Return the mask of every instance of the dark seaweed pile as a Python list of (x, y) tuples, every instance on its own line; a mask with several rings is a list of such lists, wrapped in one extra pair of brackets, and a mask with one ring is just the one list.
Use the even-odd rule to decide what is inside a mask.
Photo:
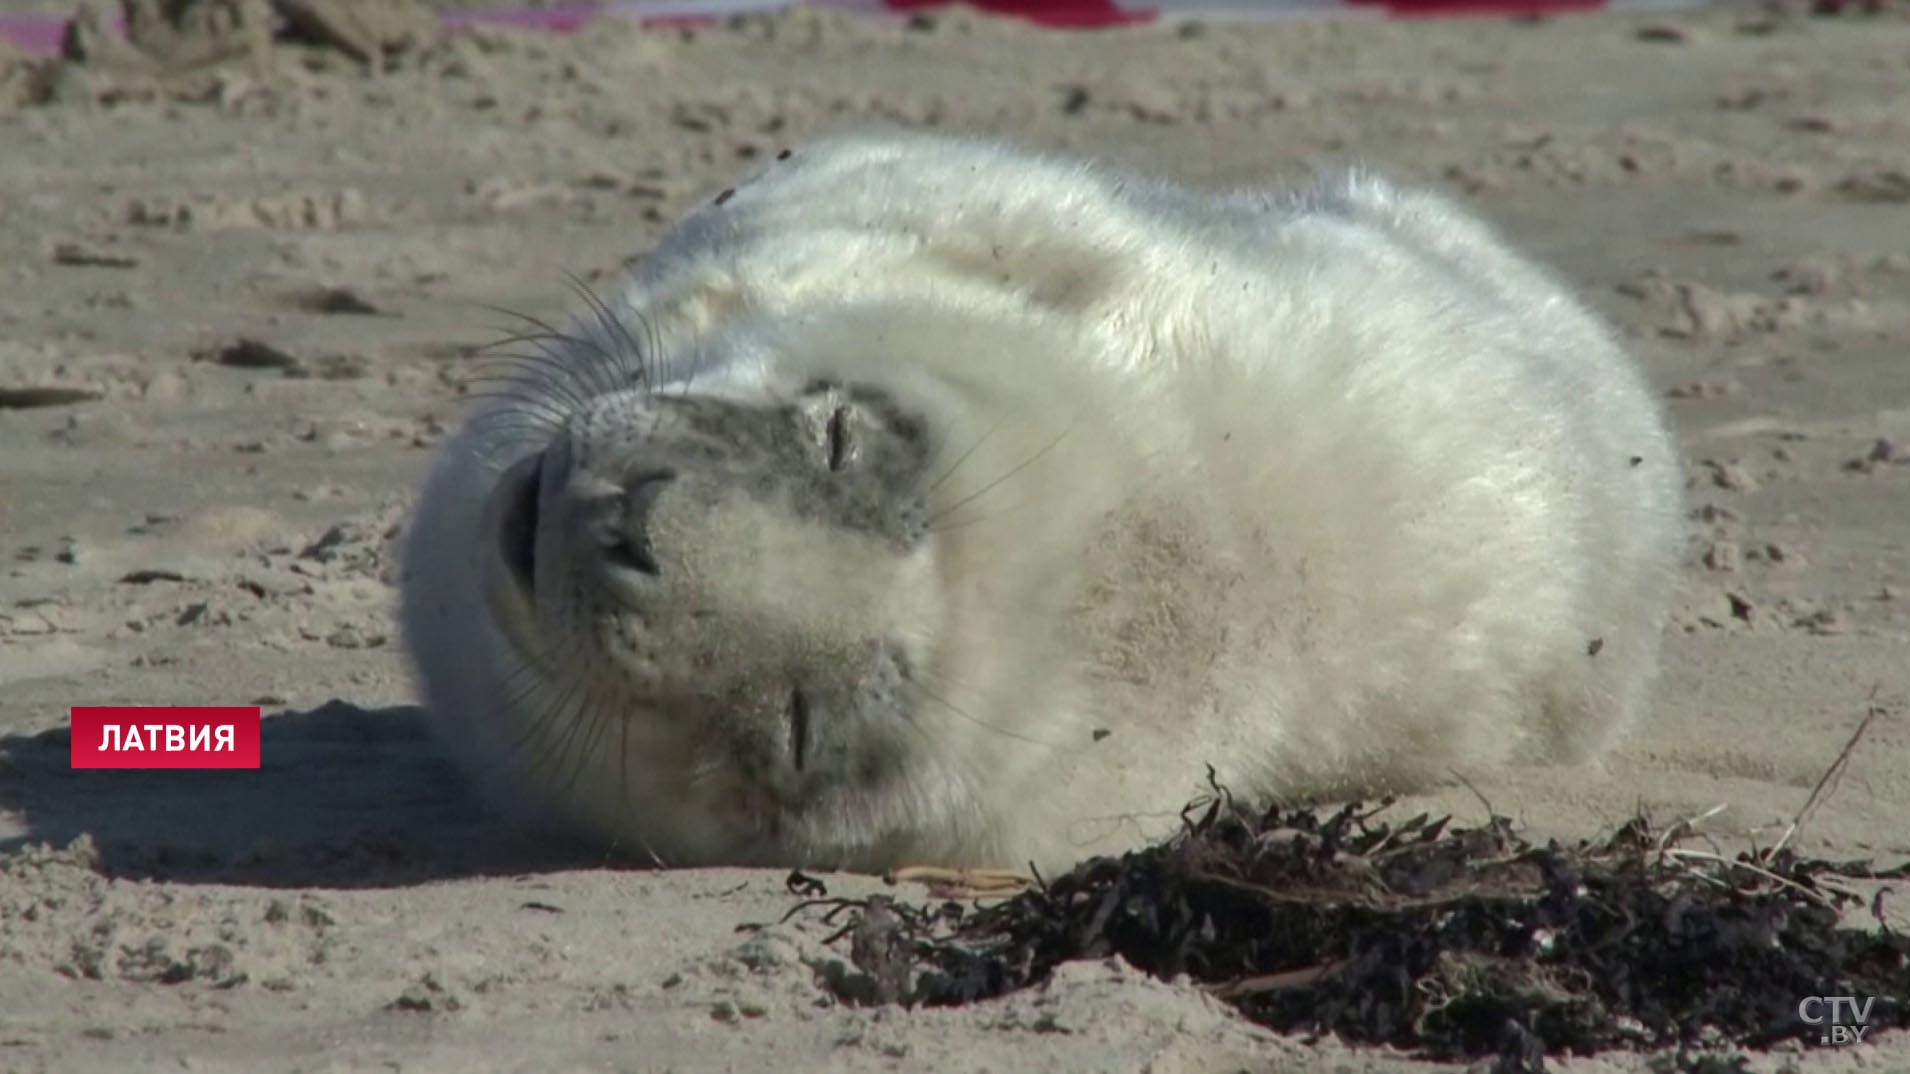
[(1570, 846), (1526, 844), (1503, 817), (1469, 830), (1423, 815), (1388, 824), (1377, 809), (1247, 811), (1216, 786), (1212, 800), (1191, 809), (1177, 838), (1119, 858), (1096, 858), (1005, 902), (975, 910), (956, 902), (924, 910), (888, 899), (806, 901), (802, 907), (831, 906), (857, 970), (832, 983), (847, 998), (926, 1005), (963, 1004), (1039, 983), (1062, 961), (1116, 956), (1163, 978), (1187, 973), (1264, 1027), (1397, 1046), (1434, 1058), (1498, 1057), (1501, 1070), (1541, 1070), (1547, 1054), (1621, 1048), (1716, 1049), (1818, 1037), (1799, 1017), (1799, 1000), (1812, 996), (1878, 997), (1868, 1014), (1871, 1033), (1910, 1023), (1910, 937), (1894, 931), (1838, 928), (1839, 910), (1861, 902), (1841, 880), (1910, 877), (1910, 866), (1878, 871), (1864, 863), (1809, 860), (1785, 850), (1735, 858), (1683, 851), (1640, 818), (1605, 839)]

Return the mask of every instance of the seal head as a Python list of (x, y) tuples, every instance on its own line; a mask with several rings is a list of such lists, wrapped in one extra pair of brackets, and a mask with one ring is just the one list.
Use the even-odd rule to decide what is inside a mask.
[(540, 450), (508, 467), (490, 497), (485, 528), (493, 541), (483, 580), (488, 606), (518, 656), (535, 666), (552, 720), (561, 718), (572, 687), (594, 711), (616, 711), (619, 736), (640, 724), (647, 748), (664, 747), (681, 804), (723, 826), (778, 842), (814, 811), (840, 813), (907, 780), (917, 670), (931, 665), (930, 645), (941, 611), (934, 598), (926, 493), (931, 455), (925, 420), (876, 388), (816, 383), (789, 399), (752, 401), (632, 390), (593, 399)]
[[(671, 865), (714, 862), (878, 868), (902, 855), (947, 860), (989, 852), (999, 789), (1050, 761), (1051, 729), (1075, 710), (1061, 633), (1087, 530), (1119, 483), (1096, 480), (1075, 453), (1114, 458), (1089, 435), (1063, 446), (1055, 435), (1085, 403), (1055, 399), (1036, 378), (993, 377), (990, 363), (1026, 364), (1028, 348), (1068, 348), (1036, 327), (952, 317), (942, 330), (884, 338), (896, 311), (874, 307), (804, 324), (801, 332), (740, 333), (708, 343), (707, 369), (655, 387), (535, 378), (466, 426), (429, 484), (411, 536), (405, 622), (433, 712), (452, 747), (503, 797)], [(974, 349), (966, 375), (951, 375), (943, 356), (951, 347)]]

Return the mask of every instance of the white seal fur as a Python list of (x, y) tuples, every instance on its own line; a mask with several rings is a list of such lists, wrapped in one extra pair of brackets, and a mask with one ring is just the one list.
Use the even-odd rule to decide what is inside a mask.
[(1573, 762), (1593, 756), (1648, 707), (1679, 533), (1679, 466), (1657, 406), (1628, 355), (1567, 288), (1450, 201), (1351, 172), (1294, 192), (1211, 194), (978, 140), (872, 132), (803, 147), (688, 215), (602, 304), (556, 333), (444, 448), (413, 522), (403, 600), (405, 634), (442, 735), (491, 787), (580, 831), (670, 864), (735, 863), (878, 869), (904, 862), (1056, 866), (1163, 831), (1213, 774), (1238, 796), (1332, 797), (1400, 790), (1499, 764)]

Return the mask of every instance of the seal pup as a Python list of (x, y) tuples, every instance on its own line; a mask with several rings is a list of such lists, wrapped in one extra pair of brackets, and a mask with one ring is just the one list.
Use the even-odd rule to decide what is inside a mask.
[(505, 800), (671, 866), (720, 863), (881, 870), (903, 862), (1057, 867), (1167, 831), (1209, 775), (1240, 797), (1323, 798), (1401, 791), (1498, 764), (1584, 761), (1646, 710), (1679, 540), (1679, 465), (1641, 372), (1569, 289), (1444, 197), (1350, 171), (1293, 191), (1215, 194), (972, 138), (865, 132), (829, 138), (785, 155), (684, 217), (617, 287), (564, 328), (528, 333), (524, 358), (442, 449), (407, 536), (402, 619), (428, 706), (450, 747)]

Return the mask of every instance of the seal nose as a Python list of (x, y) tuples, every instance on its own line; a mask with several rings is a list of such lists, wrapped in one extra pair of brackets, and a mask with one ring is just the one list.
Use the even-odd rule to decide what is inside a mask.
[(640, 474), (626, 484), (623, 499), (623, 514), (619, 524), (615, 527), (605, 551), (606, 561), (614, 567), (634, 571), (654, 577), (661, 573), (650, 533), (650, 520), (656, 501), (666, 487), (676, 479), (676, 472), (669, 470), (658, 470)]

